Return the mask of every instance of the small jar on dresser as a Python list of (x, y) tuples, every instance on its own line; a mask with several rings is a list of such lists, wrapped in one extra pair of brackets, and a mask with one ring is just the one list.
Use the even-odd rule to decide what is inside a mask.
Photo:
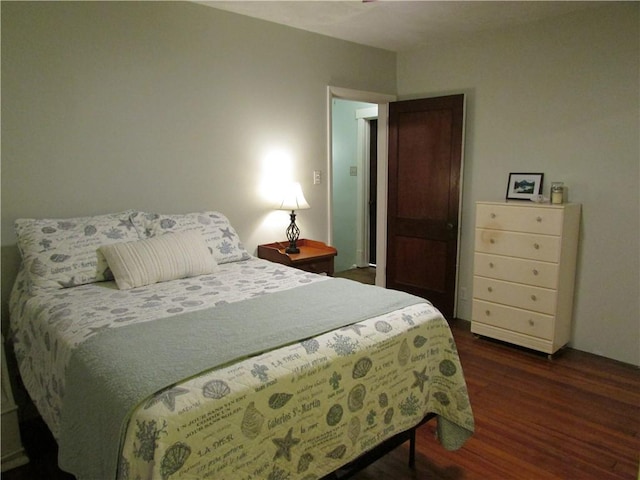
[(476, 334), (501, 340), (543, 352), (551, 355), (570, 341), (581, 206), (577, 204), (546, 204), (499, 202), (477, 202), (476, 207), (473, 300), (471, 331)]

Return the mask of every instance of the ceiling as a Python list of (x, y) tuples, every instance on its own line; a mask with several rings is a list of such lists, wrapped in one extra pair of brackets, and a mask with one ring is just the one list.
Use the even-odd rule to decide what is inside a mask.
[(208, 6), (281, 24), (353, 42), (396, 52), (401, 52), (423, 47), (434, 41), (451, 40), (482, 31), (518, 25), (601, 5), (608, 2), (588, 1), (400, 1), (396, 0), (374, 1), (312, 1), (308, 0), (290, 1), (198, 1)]

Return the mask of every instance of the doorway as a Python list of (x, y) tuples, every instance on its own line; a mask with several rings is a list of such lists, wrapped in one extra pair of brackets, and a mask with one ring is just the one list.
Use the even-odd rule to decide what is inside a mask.
[[(370, 231), (371, 221), (370, 212), (371, 198), (375, 199), (375, 192), (371, 195), (369, 178), (376, 177), (377, 169), (371, 170), (370, 162), (371, 156), (371, 122), (377, 120), (378, 106), (371, 103), (340, 99), (333, 99), (332, 122), (332, 202), (333, 206), (332, 229), (334, 233), (332, 245), (340, 252), (335, 261), (335, 271), (343, 271), (355, 268), (369, 267), (371, 260)], [(377, 142), (373, 147), (374, 159), (377, 149)], [(373, 242), (375, 246), (375, 229)]]
[[(333, 100), (340, 99), (373, 104), (378, 106), (378, 122), (376, 135), (378, 160), (376, 173), (371, 172), (376, 181), (376, 210), (375, 214), (376, 220), (375, 245), (376, 271), (375, 284), (379, 286), (385, 286), (386, 252), (386, 195), (387, 173), (386, 169), (387, 161), (387, 132), (386, 128), (388, 116), (388, 106), (390, 102), (396, 100), (395, 96), (381, 93), (361, 91), (329, 86), (327, 90), (327, 158), (328, 217), (327, 221), (328, 229), (328, 242), (333, 244), (336, 233), (333, 224), (333, 218), (336, 212), (333, 197)], [(341, 255), (340, 250), (336, 261)]]
[(369, 107), (355, 110), (358, 128), (357, 133), (357, 155), (358, 179), (357, 200), (356, 266), (360, 268), (376, 267), (377, 221), (376, 215), (377, 195), (377, 153), (378, 105), (373, 105)]

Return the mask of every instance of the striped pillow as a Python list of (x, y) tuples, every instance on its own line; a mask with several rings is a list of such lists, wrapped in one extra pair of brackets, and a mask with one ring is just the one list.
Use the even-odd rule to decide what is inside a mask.
[(119, 289), (128, 289), (170, 280), (196, 276), (214, 272), (218, 265), (207, 247), (200, 232), (188, 231), (167, 234), (156, 237), (130, 242), (117, 243), (101, 246), (100, 251), (105, 257)]

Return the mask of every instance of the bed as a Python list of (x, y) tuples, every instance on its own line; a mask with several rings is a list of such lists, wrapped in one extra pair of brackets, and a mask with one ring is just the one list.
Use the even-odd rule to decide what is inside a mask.
[(319, 479), (413, 427), (435, 414), (440, 442), (447, 449), (458, 449), (473, 432), (474, 424), (465, 381), (452, 335), (441, 313), (426, 300), (399, 292), (301, 271), (253, 257), (247, 252), (227, 218), (217, 211), (170, 215), (132, 211), (70, 219), (19, 219), (15, 226), (23, 262), (10, 298), (10, 329), (22, 382), (59, 444), (59, 466), (79, 479), (206, 478), (244, 480)]

